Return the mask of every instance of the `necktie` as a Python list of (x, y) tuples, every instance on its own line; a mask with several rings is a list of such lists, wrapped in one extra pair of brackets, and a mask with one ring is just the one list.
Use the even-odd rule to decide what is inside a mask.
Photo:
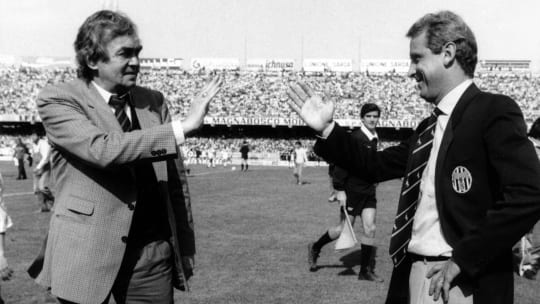
[(403, 261), (407, 253), (407, 246), (411, 238), (412, 224), (417, 205), (419, 201), (419, 191), (422, 175), (428, 161), (432, 146), (437, 118), (443, 112), (436, 108), (428, 119), (427, 127), (419, 134), (411, 155), (409, 170), (404, 178), (396, 217), (392, 232), (389, 251), (393, 262), (396, 267)]
[(129, 132), (131, 129), (131, 123), (126, 113), (125, 108), (127, 102), (128, 102), (129, 98), (129, 94), (127, 93), (121, 96), (113, 95), (112, 95), (109, 102), (109, 105), (113, 107), (115, 111), (115, 115), (121, 127), (124, 132)]

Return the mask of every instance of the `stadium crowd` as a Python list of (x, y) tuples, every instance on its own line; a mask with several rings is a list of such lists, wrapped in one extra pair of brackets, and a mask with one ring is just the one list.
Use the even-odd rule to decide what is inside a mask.
[[(248, 72), (224, 71), (224, 86), (210, 107), (209, 116), (214, 117), (277, 117), (286, 118), (297, 116), (281, 104), (280, 100), (284, 98), (287, 84), (291, 81), (302, 80), (318, 91), (337, 101), (336, 117), (343, 119), (358, 119), (361, 103), (372, 102), (378, 104), (382, 110), (382, 119), (415, 120), (428, 115), (431, 106), (419, 97), (414, 87), (414, 82), (404, 75), (392, 73), (376, 74), (355, 72), (338, 74), (328, 73), (306, 74), (302, 72), (283, 72), (278, 75)], [(35, 102), (38, 93), (46, 84), (69, 80), (76, 77), (75, 70), (71, 68), (55, 69), (22, 68), (0, 68), (0, 115), (18, 115), (22, 121), (34, 121), (37, 117)], [(164, 92), (169, 102), (169, 107), (173, 115), (185, 116), (192, 97), (216, 72), (206, 72), (202, 70), (196, 73), (191, 73), (181, 70), (167, 70), (143, 69), (140, 75), (140, 85), (148, 87)], [(532, 122), (540, 110), (538, 99), (540, 92), (540, 77), (523, 74), (480, 74), (474, 79), (481, 89), (508, 95), (516, 100), (524, 113), (526, 120)]]
[[(417, 120), (428, 115), (431, 106), (420, 98), (416, 92), (413, 81), (403, 75), (394, 73), (381, 74), (359, 73), (326, 73), (306, 74), (302, 72), (283, 72), (278, 75), (248, 72), (224, 71), (224, 86), (210, 107), (209, 116), (216, 117), (241, 117), (260, 116), (288, 118), (295, 115), (287, 108), (282, 106), (281, 99), (286, 98), (285, 93), (288, 82), (301, 80), (307, 83), (316, 90), (337, 101), (336, 117), (343, 119), (359, 119), (360, 105), (366, 102), (375, 102), (382, 108), (381, 119), (410, 120)], [(0, 114), (9, 119), (11, 115), (16, 115), (22, 121), (34, 121), (38, 119), (35, 102), (38, 93), (46, 84), (66, 81), (76, 77), (75, 70), (71, 68), (45, 69), (27, 67), (13, 68), (2, 67), (0, 71)], [(186, 116), (191, 99), (216, 72), (206, 72), (202, 70), (193, 74), (183, 70), (143, 69), (140, 75), (140, 84), (163, 92), (167, 98), (172, 115)], [(519, 103), (527, 121), (533, 121), (540, 111), (540, 104), (537, 99), (540, 92), (540, 77), (515, 74), (482, 74), (474, 79), (479, 88), (511, 96)], [(218, 156), (223, 152), (226, 156), (238, 151), (244, 138), (200, 137), (188, 139), (185, 152), (195, 156), (197, 151), (203, 156), (214, 153)], [(295, 139), (249, 138), (252, 153), (278, 153), (283, 160), (288, 159)], [(0, 155), (10, 155), (14, 146), (15, 136), (0, 136)], [(300, 139), (304, 147), (312, 147), (314, 139)], [(312, 151), (308, 151), (309, 160), (317, 160)], [(30, 143), (30, 138), (23, 136), (23, 142)]]

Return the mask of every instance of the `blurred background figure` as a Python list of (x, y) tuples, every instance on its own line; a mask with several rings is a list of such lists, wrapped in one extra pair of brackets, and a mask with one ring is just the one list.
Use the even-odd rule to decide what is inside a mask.
[(250, 149), (247, 141), (245, 139), (240, 149), (241, 157), (241, 170), (243, 171), (247, 171), (248, 169), (248, 161), (249, 153)]
[[(6, 281), (10, 279), (13, 274), (13, 270), (9, 267), (7, 261), (5, 257), (5, 242), (6, 232), (13, 224), (11, 219), (7, 213), (4, 204), (3, 200), (4, 184), (2, 175), (0, 173), (0, 277), (2, 281)], [(0, 304), (5, 304), (0, 294)]]
[(27, 177), (25, 169), (25, 161), (27, 158), (29, 154), (27, 146), (25, 145), (20, 137), (19, 136), (16, 140), (14, 150), (14, 157), (15, 163), (18, 169), (18, 174), (16, 179), (18, 180), (22, 180), (27, 179)]
[(33, 189), (39, 207), (41, 212), (49, 212), (54, 202), (54, 198), (50, 187), (51, 169), (50, 154), (51, 148), (46, 137), (40, 136), (35, 132), (32, 136), (32, 158), (35, 165), (33, 172)]
[[(540, 223), (537, 223), (531, 231), (522, 237), (515, 251), (517, 252), (517, 262), (518, 260), (517, 271), (519, 275), (532, 280), (536, 279), (538, 271), (540, 268)], [(534, 145), (537, 154), (540, 161), (540, 117), (532, 125), (528, 134), (529, 138)]]
[(303, 185), (303, 168), (306, 162), (308, 161), (306, 149), (302, 147), (302, 145), (300, 141), (296, 141), (294, 150), (292, 156), (293, 154), (294, 164), (294, 172), (293, 174), (296, 179), (296, 183), (299, 185)]

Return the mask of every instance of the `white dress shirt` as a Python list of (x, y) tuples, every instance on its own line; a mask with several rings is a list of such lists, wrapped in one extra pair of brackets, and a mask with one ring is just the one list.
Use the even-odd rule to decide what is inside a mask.
[(411, 240), (408, 246), (408, 252), (426, 256), (446, 256), (450, 257), (452, 253), (452, 248), (446, 241), (442, 233), (440, 223), (436, 202), (435, 187), (435, 172), (436, 162), (443, 135), (451, 115), (457, 103), (465, 91), (472, 83), (472, 79), (468, 79), (457, 86), (448, 93), (440, 102), (437, 106), (443, 114), (439, 115), (437, 119), (432, 147), (429, 158), (421, 179), (419, 196), (420, 200), (414, 217)]
[[(171, 122), (171, 123), (176, 141), (177, 145), (181, 145), (185, 141), (185, 137), (182, 126), (180, 120), (175, 120)], [(114, 107), (109, 105), (109, 101), (112, 95), (114, 95), (101, 87), (94, 81), (91, 82), (96, 88), (99, 94), (103, 97), (104, 101), (108, 104), (113, 114), (115, 111)], [(131, 110), (130, 106), (127, 102), (124, 110), (130, 121), (132, 121), (131, 114)]]
[(369, 141), (373, 141), (371, 140), (376, 139), (378, 140), (378, 135), (375, 130), (374, 132), (373, 130), (373, 134), (363, 123), (360, 128), (363, 133), (367, 136)]
[(47, 139), (39, 139), (37, 144), (34, 144), (32, 152), (40, 155), (41, 158), (39, 162), (36, 166), (36, 169), (39, 170), (42, 168), (49, 162), (50, 158), (50, 154), (51, 148), (49, 144)]

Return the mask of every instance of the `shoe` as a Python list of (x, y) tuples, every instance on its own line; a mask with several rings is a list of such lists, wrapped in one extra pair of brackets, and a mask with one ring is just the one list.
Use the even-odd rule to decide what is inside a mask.
[(319, 258), (320, 251), (317, 251), (314, 247), (314, 243), (310, 243), (309, 245), (308, 243), (308, 260), (309, 268), (310, 272), (314, 272), (318, 270), (317, 262), (318, 256)]
[(358, 277), (358, 280), (362, 280), (375, 282), (380, 283), (384, 281), (384, 280), (377, 275), (378, 274), (375, 274), (373, 270), (361, 270)]

